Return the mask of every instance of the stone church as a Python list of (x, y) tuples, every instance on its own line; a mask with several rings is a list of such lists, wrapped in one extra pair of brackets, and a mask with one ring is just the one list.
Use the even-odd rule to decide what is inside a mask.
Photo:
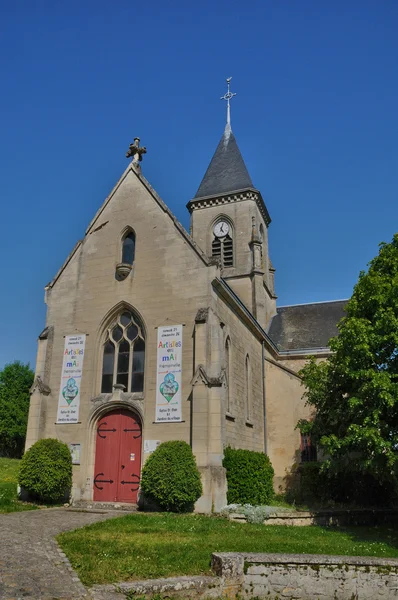
[(46, 325), (39, 337), (35, 382), (32, 386), (26, 449), (42, 437), (58, 438), (70, 446), (73, 463), (73, 501), (137, 502), (142, 464), (159, 443), (169, 440), (184, 440), (191, 445), (202, 477), (203, 493), (195, 508), (201, 512), (218, 511), (226, 502), (226, 479), (222, 461), (226, 445), (268, 453), (275, 470), (275, 490), (283, 488), (285, 476), (294, 463), (315, 458), (315, 449), (295, 428), (298, 419), (311, 416), (304, 402), (298, 372), (310, 354), (321, 359), (329, 355), (328, 340), (337, 333), (336, 325), (343, 315), (344, 301), (277, 307), (275, 272), (268, 246), (268, 229), (272, 220), (259, 190), (254, 186), (230, 126), (228, 94), (227, 125), (195, 196), (186, 204), (190, 215), (190, 233), (186, 231), (142, 174), (141, 163), (145, 150), (136, 138), (126, 155), (133, 159), (54, 278), (45, 288)]

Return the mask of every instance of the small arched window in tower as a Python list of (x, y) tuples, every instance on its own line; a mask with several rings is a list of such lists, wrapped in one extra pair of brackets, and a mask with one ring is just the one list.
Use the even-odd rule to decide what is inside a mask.
[(251, 404), (252, 399), (251, 398), (251, 373), (249, 356), (247, 354), (245, 362), (245, 388), (246, 386), (245, 393), (245, 413), (246, 421), (250, 421), (251, 417), (251, 413), (252, 409)]
[(233, 240), (231, 234), (231, 228), (229, 224), (226, 220), (218, 220), (213, 228), (213, 233), (214, 235), (212, 243), (212, 256), (219, 258), (223, 267), (229, 267), (233, 266), (234, 259), (233, 256)]
[(126, 264), (133, 265), (135, 256), (135, 234), (131, 231), (123, 238), (122, 247), (122, 263)]
[(101, 393), (112, 393), (114, 384), (122, 384), (126, 392), (142, 392), (144, 387), (145, 343), (145, 339), (143, 329), (139, 319), (129, 311), (125, 311), (120, 314), (107, 331), (103, 354), (102, 380), (101, 389)]

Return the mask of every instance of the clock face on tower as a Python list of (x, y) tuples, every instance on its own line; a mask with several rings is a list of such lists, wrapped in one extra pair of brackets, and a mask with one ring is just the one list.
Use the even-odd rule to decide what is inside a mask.
[(222, 220), (222, 221), (217, 222), (214, 226), (213, 231), (214, 231), (214, 235), (219, 238), (224, 237), (229, 233), (230, 226), (227, 222)]

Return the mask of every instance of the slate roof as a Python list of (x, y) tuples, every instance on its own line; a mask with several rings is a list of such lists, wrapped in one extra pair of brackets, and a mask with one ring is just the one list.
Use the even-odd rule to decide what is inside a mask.
[(195, 199), (208, 196), (213, 196), (244, 189), (254, 187), (232, 131), (229, 125), (227, 125), (207, 170), (195, 196)]
[(337, 324), (344, 315), (344, 310), (347, 300), (333, 301), (281, 307), (277, 309), (277, 315), (273, 317), (268, 331), (268, 335), (277, 346), (279, 350), (294, 350), (327, 347), (331, 337), (335, 337), (338, 333)]

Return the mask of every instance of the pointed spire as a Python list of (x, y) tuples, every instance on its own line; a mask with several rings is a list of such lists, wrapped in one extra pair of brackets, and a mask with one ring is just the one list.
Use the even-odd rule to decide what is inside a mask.
[(224, 132), (203, 179), (196, 193), (195, 198), (218, 195), (230, 192), (254, 187), (231, 128), (230, 105), (230, 100), (237, 94), (230, 91), (230, 82), (232, 78), (226, 78), (228, 89), (226, 94), (220, 98), (227, 101), (227, 121)]
[(230, 126), (227, 122), (225, 130), (206, 172), (194, 198), (217, 195), (225, 193), (254, 187)]

